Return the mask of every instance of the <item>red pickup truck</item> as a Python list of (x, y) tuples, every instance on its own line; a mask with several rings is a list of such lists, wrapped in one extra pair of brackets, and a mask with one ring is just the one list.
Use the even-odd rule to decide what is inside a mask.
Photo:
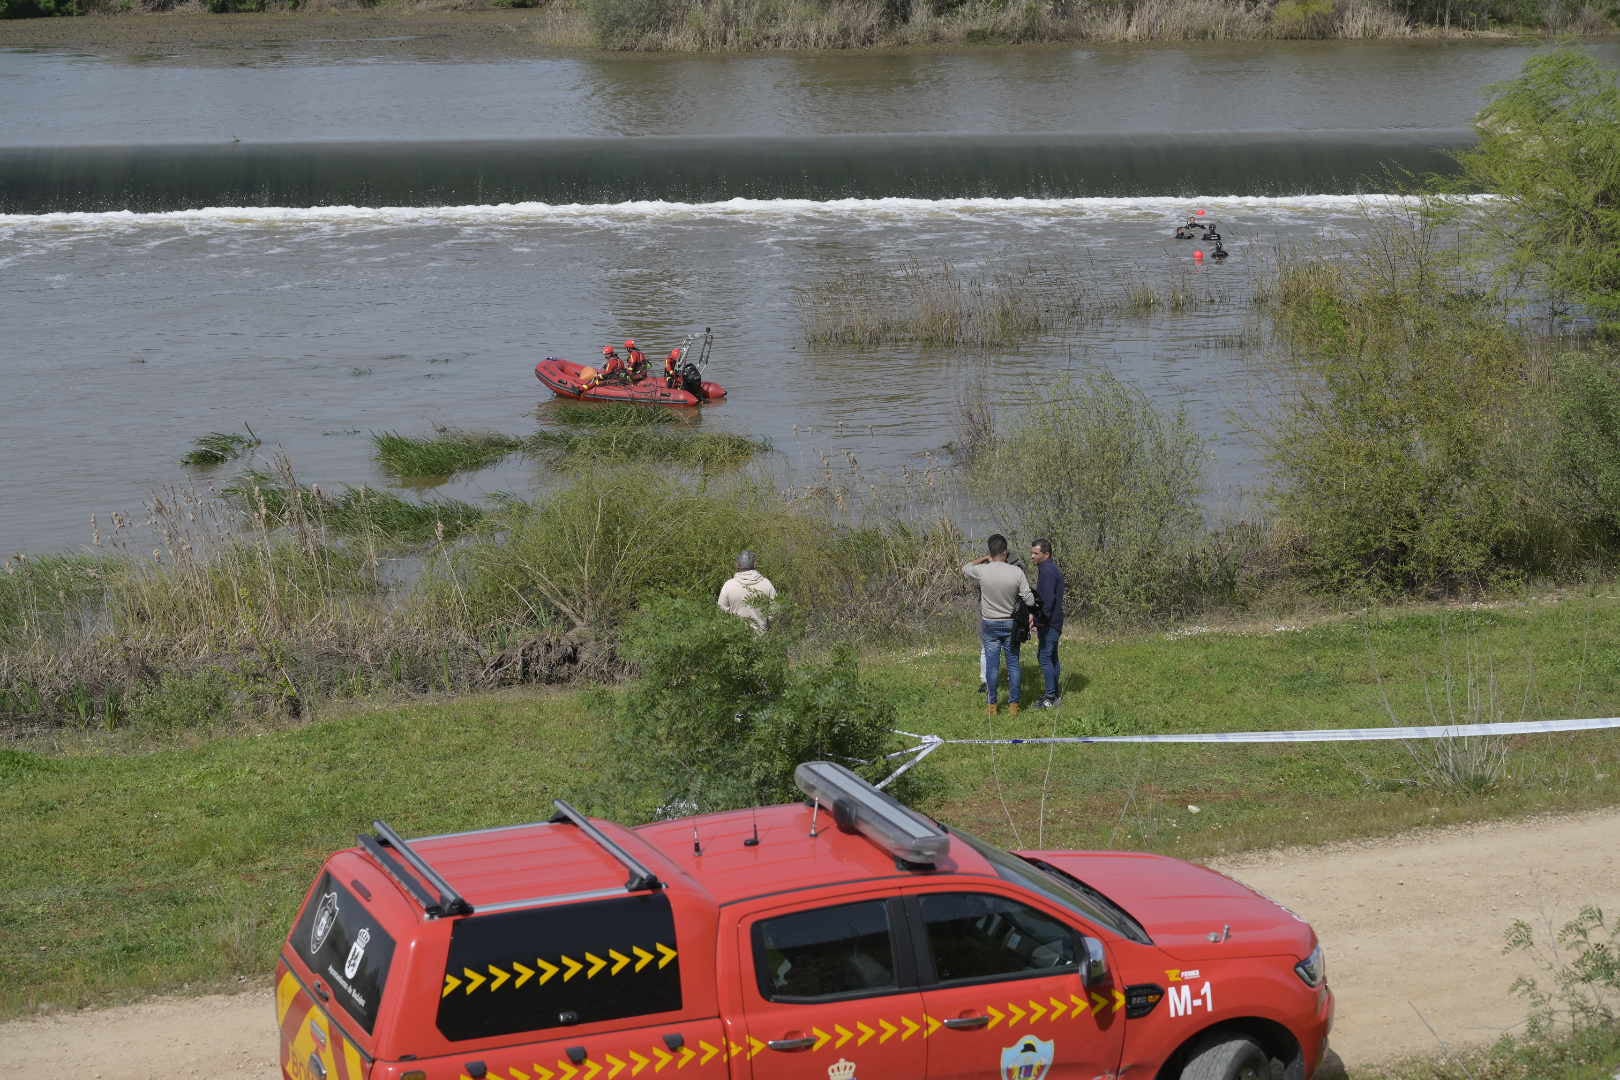
[(1117, 852), (1005, 851), (909, 809), (837, 764), (814, 762), (797, 768), (806, 803), (716, 814), (631, 828), (586, 818), (560, 800), (552, 821), (404, 841), (380, 821), (358, 846), (328, 858), (283, 947), (275, 988), (283, 1073), (288, 1080), (975, 1080), (1307, 1080), (1322, 1062), (1334, 1008), (1313, 930), (1286, 909), (1219, 873), (1162, 856)]

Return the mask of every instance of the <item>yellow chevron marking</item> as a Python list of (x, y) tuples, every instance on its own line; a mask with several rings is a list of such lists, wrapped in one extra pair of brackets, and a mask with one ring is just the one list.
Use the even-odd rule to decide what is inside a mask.
[(841, 1048), (853, 1038), (855, 1033), (841, 1025), (835, 1024), (834, 1030), (839, 1036), (834, 1045), (835, 1050)]
[(1077, 1018), (1087, 1009), (1088, 1005), (1084, 999), (1076, 995), (1071, 994), (1069, 999), (1072, 1005), (1072, 1016)]
[(684, 1069), (698, 1053), (689, 1046), (682, 1046), (680, 1059), (677, 1065), (677, 1069)]
[(1068, 1006), (1055, 997), (1049, 997), (1049, 1001), (1051, 1014), (1054, 1021), (1062, 1019), (1067, 1010)]
[(492, 975), (491, 983), (489, 988), (492, 992), (499, 989), (510, 978), (510, 974), (505, 970), (494, 965), (490, 964), (488, 968)]
[(279, 981), (276, 989), (277, 1005), (277, 1017), (278, 1023), (284, 1023), (287, 1014), (300, 991), (300, 987), (296, 979), (290, 974), (285, 974)]
[(1116, 1012), (1125, 1007), (1126, 999), (1124, 992), (1118, 988), (1113, 991), (1113, 1011)]
[(565, 983), (580, 972), (584, 966), (567, 955), (560, 956), (560, 958), (565, 969), (563, 980)]
[(650, 1063), (650, 1059), (630, 1049), (626, 1054), (631, 1060), (634, 1063), (631, 1068), (631, 1076), (637, 1075)]
[(528, 1076), (516, 1067), (511, 1065), (509, 1068), (509, 1072), (515, 1080), (529, 1080)]
[(720, 1048), (712, 1045), (701, 1039), (699, 1045), (704, 1052), (699, 1064), (706, 1065), (716, 1054), (720, 1052)]
[(901, 1041), (904, 1042), (917, 1032), (921, 1027), (907, 1016), (901, 1016), (900, 1022), (904, 1030), (901, 1036)]
[(521, 988), (528, 979), (532, 977), (534, 973), (532, 969), (521, 963), (513, 960), (510, 965), (514, 971), (520, 973), (514, 982), (514, 989)]
[(653, 1067), (655, 1072), (661, 1071), (665, 1067), (673, 1060), (673, 1055), (669, 1053), (661, 1047), (655, 1046), (652, 1049), (652, 1053), (657, 1060), (657, 1064)]
[(590, 966), (587, 975), (588, 979), (593, 978), (607, 965), (607, 961), (589, 952), (585, 952), (585, 957)]
[(764, 1042), (753, 1036), (749, 1036), (749, 1050), (748, 1057), (751, 1059), (767, 1046)]
[(446, 997), (458, 987), (461, 985), (461, 980), (452, 974), (447, 972), (445, 976), (445, 984), (441, 994), (441, 998)]
[(1091, 993), (1091, 1003), (1094, 1014), (1100, 1012), (1106, 1008), (1108, 1004), (1107, 999), (1103, 998), (1100, 994)]
[(554, 1075), (553, 1071), (538, 1063), (532, 1065), (535, 1075), (535, 1080), (550, 1080)]
[(487, 1080), (505, 1080), (499, 1074), (499, 1073), (493, 1070), (488, 1070), (486, 1074)]
[(729, 1041), (728, 1044), (729, 1057), (741, 1057), (744, 1048), (734, 1041)]
[(891, 1037), (897, 1033), (899, 1029), (885, 1019), (879, 1019), (878, 1024), (882, 1032), (879, 1042), (880, 1045), (887, 1042)]
[(661, 943), (655, 943), (655, 947), (661, 956), (657, 966), (660, 969), (664, 968), (668, 963), (676, 958), (678, 951)]
[(604, 1059), (608, 1064), (609, 1068), (607, 1076), (607, 1080), (613, 1080), (626, 1066), (625, 1062), (611, 1054), (605, 1054)]
[(597, 1074), (602, 1071), (602, 1065), (597, 1062), (593, 1059), (587, 1059), (582, 1080), (594, 1080)]
[(541, 973), (536, 985), (543, 985), (556, 975), (560, 969), (556, 966), (540, 958), (536, 958), (536, 967)]
[(862, 1033), (856, 1043), (857, 1047), (863, 1046), (868, 1041), (876, 1034), (875, 1030), (863, 1022), (857, 1022), (856, 1027)]
[(610, 971), (610, 975), (616, 976), (630, 961), (630, 957), (610, 948), (609, 955), (615, 961)]
[(638, 974), (650, 962), (654, 959), (654, 955), (641, 947), (637, 946), (631, 950), (637, 959), (634, 969)]
[(1037, 1022), (1045, 1018), (1047, 1010), (1044, 1006), (1033, 1000), (1027, 1002), (1030, 1011), (1031, 1022)]
[(925, 1038), (931, 1037), (942, 1025), (942, 1021), (925, 1013), (923, 1018), (926, 1025)]
[(812, 1050), (818, 1052), (832, 1039), (832, 1035), (818, 1027), (813, 1027), (810, 1033), (817, 1037), (817, 1042), (813, 1045)]
[(475, 990), (487, 980), (485, 976), (469, 968), (464, 967), (463, 973), (466, 977), (466, 993), (470, 995)]
[(577, 1074), (578, 1070), (570, 1061), (560, 1059), (557, 1063), (560, 1080), (571, 1080)]
[(986, 1030), (992, 1030), (1003, 1020), (1003, 1013), (992, 1006), (986, 1006), (986, 1012), (991, 1019)]
[(1024, 1010), (1014, 1003), (1008, 1003), (1007, 1010), (1010, 1024), (1021, 1024), (1026, 1014)]

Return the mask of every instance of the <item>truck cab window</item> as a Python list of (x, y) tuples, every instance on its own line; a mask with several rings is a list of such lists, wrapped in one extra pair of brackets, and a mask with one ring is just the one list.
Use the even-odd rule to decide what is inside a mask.
[(767, 1000), (782, 1002), (814, 1002), (838, 997), (896, 990), (897, 984), (894, 953), (886, 902), (876, 900), (797, 912), (761, 921), (754, 927), (754, 950), (759, 990)]
[(918, 898), (937, 981), (944, 983), (982, 979), (1057, 974), (1077, 970), (1077, 934), (1073, 929), (1022, 903), (995, 895), (971, 893), (924, 894)]

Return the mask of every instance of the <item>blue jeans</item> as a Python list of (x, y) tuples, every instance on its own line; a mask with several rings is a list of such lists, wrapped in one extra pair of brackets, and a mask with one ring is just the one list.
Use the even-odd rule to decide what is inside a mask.
[(1060, 694), (1061, 667), (1058, 656), (1058, 647), (1061, 628), (1046, 627), (1037, 629), (1038, 641), (1038, 658), (1043, 675), (1045, 696), (1049, 699), (1056, 699)]
[(1009, 679), (1009, 702), (1021, 703), (1021, 670), (1019, 660), (1019, 648), (1012, 643), (1013, 620), (981, 620), (981, 644), (987, 660), (986, 683), (989, 704), (996, 704), (1002, 656), (1006, 656)]

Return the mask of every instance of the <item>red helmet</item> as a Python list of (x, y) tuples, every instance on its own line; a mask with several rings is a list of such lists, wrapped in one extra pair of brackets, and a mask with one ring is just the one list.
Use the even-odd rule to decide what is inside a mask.
[(678, 360), (682, 357), (682, 349), (678, 347), (673, 349), (669, 355), (671, 359)]
[(611, 346), (604, 346), (602, 350), (602, 356), (610, 356), (614, 354), (614, 348)]
[(632, 349), (636, 347), (636, 342), (632, 339), (627, 339), (623, 345), (628, 349)]

